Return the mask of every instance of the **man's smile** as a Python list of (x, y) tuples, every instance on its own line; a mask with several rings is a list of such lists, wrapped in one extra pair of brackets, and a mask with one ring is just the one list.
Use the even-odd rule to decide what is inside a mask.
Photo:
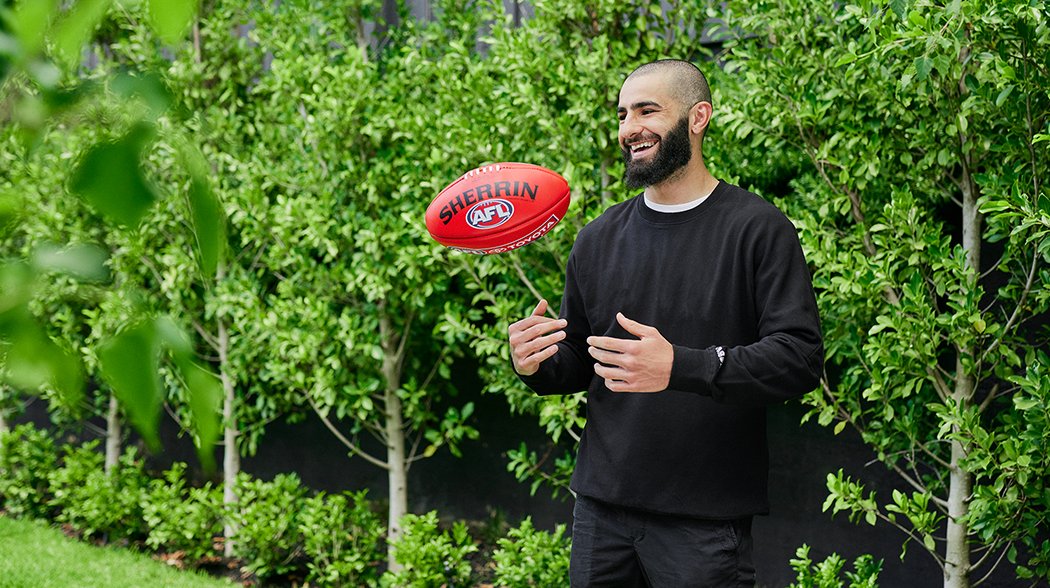
[(656, 139), (646, 139), (646, 140), (627, 144), (633, 161), (633, 159), (645, 158), (655, 152), (655, 148), (659, 141)]

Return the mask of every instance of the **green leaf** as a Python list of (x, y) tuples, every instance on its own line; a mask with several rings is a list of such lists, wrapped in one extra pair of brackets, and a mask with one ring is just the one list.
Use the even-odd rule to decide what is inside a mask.
[(158, 118), (169, 109), (173, 101), (171, 93), (160, 77), (156, 74), (151, 72), (136, 74), (122, 73), (115, 76), (110, 84), (110, 89), (117, 95), (126, 99), (137, 99), (142, 101), (146, 106), (150, 115), (154, 120)]
[(224, 393), (221, 382), (215, 375), (193, 362), (184, 361), (177, 364), (188, 389), (188, 402), (192, 416), (192, 425), (198, 441), (197, 446), (199, 456), (206, 469), (210, 470), (214, 468), (213, 459), (213, 450), (221, 432), (221, 409)]
[(194, 235), (196, 239), (199, 266), (203, 275), (209, 279), (214, 278), (218, 267), (224, 257), (225, 233), (224, 215), (220, 202), (212, 190), (208, 179), (199, 166), (191, 165), (191, 180), (189, 194), (190, 206), (192, 214)]
[(198, 0), (149, 0), (149, 15), (151, 25), (164, 42), (171, 44), (175, 44), (182, 40), (197, 12)]
[[(0, 312), (0, 377), (17, 388), (34, 391), (49, 385), (59, 394), (64, 405), (76, 413), (84, 393), (84, 374), (79, 358), (63, 349), (50, 339), (45, 331), (29, 312), (27, 305), (23, 303)], [(11, 294), (5, 287), (5, 296)], [(6, 275), (10, 268), (3, 268)]]
[(1040, 404), (1036, 398), (1016, 396), (1013, 400), (1016, 410), (1025, 411), (1035, 408)]
[(69, 67), (76, 67), (79, 63), (82, 49), (84, 45), (90, 38), (110, 7), (112, 0), (78, 0), (69, 10), (59, 24), (55, 27), (53, 36), (58, 57)]
[(99, 359), (103, 377), (110, 386), (127, 413), (131, 422), (154, 451), (160, 447), (157, 431), (163, 397), (161, 383), (158, 376), (159, 362), (159, 338), (154, 324), (149, 321), (144, 321), (124, 331), (105, 343), (99, 351)]
[(43, 48), (45, 40), (45, 34), (58, 7), (58, 0), (23, 0), (18, 4), (13, 13), (11, 21), (11, 27), (19, 39), (24, 54), (32, 55), (38, 52)]
[(65, 248), (61, 248), (53, 245), (43, 245), (34, 250), (32, 262), (34, 267), (42, 271), (54, 271), (70, 275), (83, 281), (104, 282), (110, 280), (110, 274), (106, 264), (108, 253), (97, 246), (85, 244), (81, 244)]
[(1014, 85), (1008, 85), (1000, 92), (995, 101), (996, 107), (1001, 107), (1002, 105), (1010, 95), (1014, 89)]
[(834, 64), (834, 67), (839, 67), (853, 62), (857, 60), (858, 56), (853, 53), (846, 53), (840, 57)]
[(926, 79), (929, 75), (933, 66), (933, 61), (927, 57), (923, 56), (916, 59), (914, 63), (916, 70), (916, 74), (915, 79), (920, 81)]
[(22, 214), (24, 207), (24, 202), (17, 192), (12, 191), (0, 191), (0, 230), (6, 231), (7, 227), (15, 222)]
[(146, 179), (140, 165), (140, 155), (146, 143), (153, 135), (152, 127), (143, 123), (137, 125), (115, 142), (97, 144), (88, 150), (74, 172), (72, 182), (72, 189), (81, 196), (96, 210), (119, 225), (132, 226), (137, 224), (157, 199), (157, 195)]

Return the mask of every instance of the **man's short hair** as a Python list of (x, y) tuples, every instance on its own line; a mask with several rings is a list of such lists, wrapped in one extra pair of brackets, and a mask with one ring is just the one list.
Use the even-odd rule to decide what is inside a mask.
[(699, 102), (705, 102), (712, 103), (711, 94), (707, 79), (699, 68), (690, 62), (676, 59), (663, 59), (641, 65), (631, 72), (628, 78), (638, 75), (645, 75), (653, 73), (664, 73), (672, 75), (674, 96), (688, 109)]

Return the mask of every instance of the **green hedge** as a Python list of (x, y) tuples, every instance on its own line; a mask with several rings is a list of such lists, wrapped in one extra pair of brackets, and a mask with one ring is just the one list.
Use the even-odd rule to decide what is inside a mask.
[[(130, 545), (156, 553), (179, 553), (189, 567), (221, 561), (221, 542), (224, 522), (231, 521), (236, 529), (234, 540), (240, 566), (260, 580), (298, 579), (312, 586), (437, 587), (444, 585), (469, 585), (481, 581), (468, 557), (479, 552), (479, 542), (462, 522), (444, 526), (434, 511), (420, 515), (408, 514), (403, 521), (404, 537), (393, 547), (403, 568), (398, 574), (386, 570), (385, 521), (365, 492), (311, 493), (294, 474), (282, 474), (267, 482), (242, 473), (237, 482), (238, 504), (224, 508), (221, 488), (210, 483), (193, 487), (188, 481), (184, 462), (152, 477), (135, 451), (127, 451), (111, 474), (106, 474), (97, 441), (58, 447), (48, 432), (24, 424), (3, 436), (0, 452), (0, 508), (10, 516), (62, 523), (83, 537)], [(491, 565), (478, 565), (496, 578), (500, 586), (559, 587), (565, 585), (570, 545), (562, 525), (552, 534), (535, 529), (528, 519), (498, 538)]]

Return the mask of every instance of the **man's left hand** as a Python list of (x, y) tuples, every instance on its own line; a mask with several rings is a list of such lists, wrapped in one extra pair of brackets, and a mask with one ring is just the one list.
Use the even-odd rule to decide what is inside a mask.
[(590, 336), (587, 340), (589, 354), (598, 362), (595, 366), (595, 373), (605, 379), (605, 383), (609, 390), (616, 392), (659, 392), (665, 390), (669, 383), (674, 354), (673, 347), (660, 333), (656, 328), (636, 322), (626, 317), (621, 313), (617, 313), (616, 320), (630, 334), (637, 336), (640, 340), (621, 339), (610, 337)]

